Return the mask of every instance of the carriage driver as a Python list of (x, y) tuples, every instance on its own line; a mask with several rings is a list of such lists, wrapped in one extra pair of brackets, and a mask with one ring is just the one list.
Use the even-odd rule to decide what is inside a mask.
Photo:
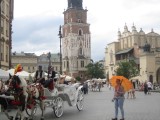
[[(55, 72), (53, 67), (51, 66), (49, 66), (48, 69), (48, 81), (47, 79), (44, 83), (44, 87), (46, 87), (46, 88), (50, 86), (50, 84), (53, 84), (54, 80), (55, 80), (56, 72)], [(53, 87), (54, 86), (52, 86), (52, 87)]]
[(34, 76), (34, 82), (37, 83), (41, 83), (43, 85), (45, 81), (45, 75), (43, 69), (42, 71), (42, 66), (38, 66), (38, 70), (36, 72)]

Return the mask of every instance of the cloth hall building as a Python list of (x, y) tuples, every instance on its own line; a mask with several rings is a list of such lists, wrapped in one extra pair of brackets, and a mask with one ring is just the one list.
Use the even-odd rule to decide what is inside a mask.
[(129, 31), (127, 25), (125, 25), (124, 28), (123, 32), (119, 31), (118, 32), (118, 38), (116, 42), (109, 43), (106, 48), (105, 51), (105, 66), (106, 74), (110, 79), (114, 74), (115, 76), (115, 71), (117, 68), (117, 63), (121, 61), (128, 60), (134, 60), (137, 64), (138, 67), (140, 71), (138, 78), (140, 82), (150, 81), (154, 83), (160, 83), (160, 35), (153, 30), (153, 28), (149, 33), (145, 33), (141, 28), (138, 32), (133, 24), (131, 31)]

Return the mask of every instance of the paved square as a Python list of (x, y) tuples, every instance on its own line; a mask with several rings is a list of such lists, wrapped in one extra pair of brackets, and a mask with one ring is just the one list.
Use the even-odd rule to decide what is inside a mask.
[[(61, 118), (56, 118), (51, 108), (47, 108), (45, 112), (45, 120), (91, 120), (111, 120), (112, 117), (114, 117), (114, 104), (111, 100), (113, 96), (113, 90), (110, 90), (105, 86), (102, 90), (101, 92), (91, 92), (90, 90), (89, 94), (85, 95), (84, 106), (84, 110), (79, 112), (76, 107), (69, 107), (67, 103), (65, 103), (64, 109), (64, 113)], [(153, 93), (150, 95), (144, 95), (144, 93), (142, 92), (136, 92), (136, 99), (125, 99), (124, 105), (125, 115), (125, 120), (159, 120), (160, 118), (160, 93)], [(34, 120), (39, 120), (40, 118), (40, 111), (39, 109)], [(3, 113), (0, 113), (0, 120), (7, 120)], [(14, 114), (13, 110), (10, 114)], [(119, 115), (119, 120), (120, 118), (120, 113)]]

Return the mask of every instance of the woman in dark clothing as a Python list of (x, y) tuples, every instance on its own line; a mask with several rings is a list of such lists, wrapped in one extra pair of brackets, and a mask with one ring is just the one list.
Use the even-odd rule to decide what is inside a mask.
[(148, 86), (146, 81), (144, 84), (144, 93), (147, 94), (148, 92)]

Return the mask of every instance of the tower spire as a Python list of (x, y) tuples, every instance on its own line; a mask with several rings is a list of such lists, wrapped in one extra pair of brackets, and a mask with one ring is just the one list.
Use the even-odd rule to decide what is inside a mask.
[(72, 8), (83, 9), (82, 2), (83, 4), (83, 0), (68, 0), (68, 9)]

